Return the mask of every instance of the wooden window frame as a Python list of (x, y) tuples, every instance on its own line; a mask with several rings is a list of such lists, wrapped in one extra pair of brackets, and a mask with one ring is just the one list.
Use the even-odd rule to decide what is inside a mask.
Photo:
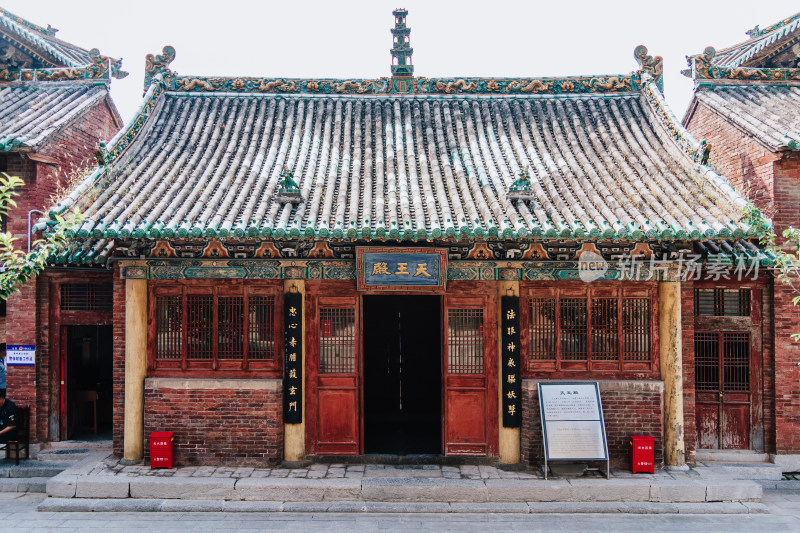
[[(632, 282), (624, 285), (617, 283), (604, 283), (562, 282), (556, 285), (552, 283), (532, 282), (521, 284), (521, 340), (524, 378), (542, 377), (555, 378), (564, 377), (578, 379), (587, 378), (600, 373), (604, 379), (622, 378), (627, 379), (658, 379), (659, 375), (657, 286), (651, 282)], [(562, 360), (561, 313), (561, 301), (568, 298), (586, 300), (586, 358), (579, 360)], [(650, 358), (646, 361), (626, 361), (624, 316), (625, 300), (646, 299), (649, 304), (649, 344)], [(530, 303), (531, 299), (552, 299), (554, 303), (554, 357), (550, 359), (532, 359), (530, 353)], [(616, 359), (594, 360), (592, 356), (592, 343), (593, 333), (600, 332), (592, 327), (592, 304), (599, 299), (616, 299)]]
[[(191, 375), (195, 377), (253, 377), (255, 373), (261, 377), (280, 377), (283, 357), (283, 308), (282, 283), (278, 281), (256, 281), (222, 280), (210, 281), (172, 280), (168, 282), (150, 282), (148, 290), (148, 375), (155, 377), (170, 377)], [(157, 299), (163, 296), (181, 296), (182, 317), (180, 358), (169, 360), (156, 358)], [(211, 358), (207, 360), (189, 358), (187, 346), (187, 306), (188, 296), (212, 296), (212, 307)], [(273, 321), (273, 359), (250, 359), (249, 354), (249, 299), (252, 295), (273, 297), (274, 306)], [(219, 297), (242, 297), (243, 315), (242, 330), (242, 356), (238, 358), (218, 358)]]

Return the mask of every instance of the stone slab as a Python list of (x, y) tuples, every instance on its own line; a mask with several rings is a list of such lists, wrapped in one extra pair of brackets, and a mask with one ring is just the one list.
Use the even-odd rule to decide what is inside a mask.
[(743, 481), (715, 482), (709, 481), (707, 485), (706, 494), (706, 501), (711, 502), (727, 502), (750, 501), (760, 501), (763, 493), (762, 488), (759, 484), (751, 481)]
[(665, 480), (652, 483), (650, 487), (650, 501), (662, 503), (683, 502), (706, 502), (706, 483)]
[(80, 476), (77, 480), (76, 498), (127, 498), (130, 496), (129, 483), (128, 479), (124, 477), (108, 476), (103, 477), (99, 476)]
[(64, 498), (54, 497), (48, 497), (37, 506), (37, 511), (44, 512), (91, 512), (93, 505), (97, 503), (97, 500), (87, 499)]
[(489, 479), (485, 481), (487, 492), (488, 501), (499, 502), (556, 501), (571, 501), (572, 487), (567, 480), (560, 479), (550, 480), (538, 480)]
[[(86, 500), (94, 502), (90, 510), (93, 512), (155, 512), (160, 511), (163, 500), (147, 499), (132, 499)], [(74, 501), (82, 501), (79, 498)]]
[(717, 514), (749, 514), (749, 510), (742, 503), (736, 502), (710, 502), (708, 503), (681, 503), (675, 504), (680, 514), (706, 514), (710, 513)]
[(611, 479), (592, 479), (568, 480), (571, 487), (569, 501), (584, 502), (631, 502), (635, 501), (644, 502), (650, 500), (651, 490), (651, 480), (644, 478), (613, 478)]
[(181, 477), (177, 478), (144, 476), (135, 478), (129, 478), (130, 496), (134, 498), (171, 499), (227, 499), (234, 489), (235, 478), (207, 478)]
[(472, 480), (416, 478), (366, 478), (361, 481), (361, 497), (365, 500), (383, 502), (481, 502), (488, 500), (487, 488), (484, 482), (480, 480)]
[(20, 478), (16, 479), (17, 483), (17, 492), (28, 493), (46, 493), (46, 485), (49, 478), (43, 477), (33, 477), (31, 478)]
[(765, 480), (778, 481), (782, 479), (782, 467), (770, 464), (755, 464), (743, 463), (737, 464), (725, 463), (724, 468), (730, 479), (739, 480)]
[(770, 454), (770, 461), (781, 468), (783, 472), (800, 472), (800, 454)]
[(328, 500), (335, 501), (360, 499), (361, 491), (361, 480), (345, 478), (311, 480), (300, 478), (273, 478), (246, 478), (236, 481), (235, 489), (228, 498), (233, 500), (293, 501), (319, 501)]
[(164, 500), (159, 509), (164, 512), (222, 512), (224, 509), (224, 501), (220, 500), (190, 500), (181, 499), (177, 500)]
[(258, 512), (262, 513), (267, 512), (273, 513), (283, 511), (283, 503), (279, 501), (225, 501), (223, 504), (223, 512)]
[(370, 501), (365, 503), (365, 512), (378, 513), (449, 513), (451, 508), (449, 504), (441, 502), (380, 502)]
[(450, 504), (450, 511), (456, 513), (480, 513), (484, 514), (491, 513), (513, 513), (526, 514), (530, 512), (530, 508), (527, 503), (521, 502), (489, 502), (483, 503), (479, 502), (463, 503), (454, 502)]
[(59, 498), (74, 498), (76, 493), (78, 476), (62, 472), (62, 473), (48, 480), (46, 484), (46, 492), (48, 496)]

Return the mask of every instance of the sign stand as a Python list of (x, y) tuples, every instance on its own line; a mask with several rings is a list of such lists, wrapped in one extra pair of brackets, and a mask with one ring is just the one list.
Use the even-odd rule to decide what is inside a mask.
[(548, 462), (557, 461), (606, 461), (606, 479), (610, 478), (610, 462), (598, 382), (553, 382), (538, 384), (539, 401), (544, 449), (544, 476), (547, 480), (549, 470)]

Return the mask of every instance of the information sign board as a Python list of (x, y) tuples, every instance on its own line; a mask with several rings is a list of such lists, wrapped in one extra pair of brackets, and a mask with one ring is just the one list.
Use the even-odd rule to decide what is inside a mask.
[(8, 345), (6, 351), (6, 365), (31, 366), (35, 366), (35, 345)]
[(609, 461), (604, 421), (598, 382), (552, 382), (554, 383), (538, 383), (540, 410), (543, 434), (545, 461), (545, 470), (547, 461), (589, 461), (596, 460)]

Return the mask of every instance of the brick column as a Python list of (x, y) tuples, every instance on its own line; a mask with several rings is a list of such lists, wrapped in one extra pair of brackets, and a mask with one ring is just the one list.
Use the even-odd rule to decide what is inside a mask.
[(659, 335), (661, 376), (664, 382), (665, 466), (684, 467), (685, 461), (682, 365), (681, 310), (681, 283), (677, 281), (661, 281), (659, 285)]
[(125, 407), (124, 430), (124, 451), (123, 460), (129, 464), (138, 462), (143, 459), (143, 423), (144, 401), (144, 380), (146, 376), (147, 344), (147, 279), (128, 279), (124, 281), (126, 286), (125, 341)]

